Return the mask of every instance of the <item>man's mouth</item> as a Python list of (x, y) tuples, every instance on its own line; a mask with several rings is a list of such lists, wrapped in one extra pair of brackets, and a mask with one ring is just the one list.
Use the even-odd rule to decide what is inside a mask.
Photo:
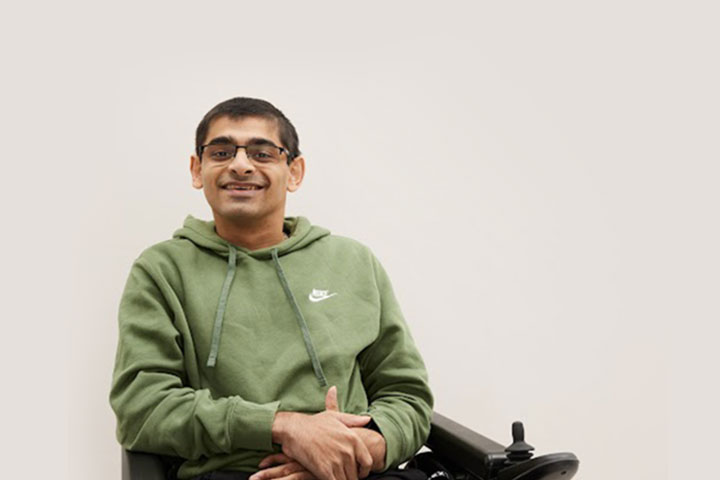
[(259, 190), (263, 188), (262, 186), (254, 184), (238, 183), (232, 183), (221, 186), (222, 188), (227, 190), (242, 191), (248, 191)]
[(225, 186), (227, 187), (223, 187), (223, 188), (231, 190), (258, 190), (262, 188), (258, 186)]

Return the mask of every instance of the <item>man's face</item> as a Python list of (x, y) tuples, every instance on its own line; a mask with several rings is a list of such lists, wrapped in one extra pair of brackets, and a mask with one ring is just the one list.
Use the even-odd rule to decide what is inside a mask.
[[(248, 158), (245, 149), (239, 148), (234, 159), (225, 161), (216, 161), (206, 158), (191, 157), (192, 185), (198, 189), (202, 188), (216, 220), (233, 223), (256, 224), (274, 220), (281, 222), (285, 211), (286, 194), (298, 189), (304, 174), (304, 159), (297, 156), (288, 167), (286, 153), (281, 154), (281, 160), (276, 162), (254, 161)], [(220, 141), (241, 145), (269, 142), (282, 147), (276, 122), (262, 117), (254, 117), (232, 118), (225, 116), (212, 120), (203, 145)]]

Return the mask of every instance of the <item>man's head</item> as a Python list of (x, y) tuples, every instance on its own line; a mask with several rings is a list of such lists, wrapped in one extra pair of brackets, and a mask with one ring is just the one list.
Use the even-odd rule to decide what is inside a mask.
[(200, 156), (200, 147), (205, 143), (210, 125), (216, 118), (224, 116), (234, 119), (245, 117), (259, 117), (274, 120), (277, 126), (282, 146), (289, 151), (288, 164), (294, 158), (300, 155), (298, 134), (295, 128), (287, 117), (278, 109), (270, 103), (264, 100), (244, 97), (237, 97), (222, 102), (214, 107), (203, 117), (196, 130), (196, 155)]
[(304, 158), (300, 155), (298, 137), (295, 129), (288, 119), (270, 103), (262, 100), (246, 98), (235, 98), (221, 103), (208, 112), (198, 126), (196, 133), (196, 152), (191, 158), (192, 183), (195, 188), (202, 189), (211, 208), (218, 227), (250, 228), (254, 225), (282, 224), (285, 210), (286, 194), (298, 190), (304, 175)]

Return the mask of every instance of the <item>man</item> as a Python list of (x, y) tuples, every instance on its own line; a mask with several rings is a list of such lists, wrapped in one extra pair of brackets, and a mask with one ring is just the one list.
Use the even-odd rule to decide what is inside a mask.
[[(419, 448), (428, 435), (432, 404), (425, 368), (404, 321), (383, 268), (366, 247), (311, 224), (303, 217), (285, 218), (286, 195), (299, 189), (306, 169), (295, 128), (281, 112), (266, 101), (235, 97), (216, 106), (201, 120), (196, 133), (196, 151), (190, 162), (193, 187), (203, 190), (215, 219), (211, 223), (188, 217), (172, 239), (148, 248), (133, 264), (119, 308), (119, 341), (110, 400), (118, 420), (117, 436), (125, 448), (182, 457), (178, 478), (270, 478), (355, 480), (396, 467)], [(235, 472), (216, 477), (207, 472)]]

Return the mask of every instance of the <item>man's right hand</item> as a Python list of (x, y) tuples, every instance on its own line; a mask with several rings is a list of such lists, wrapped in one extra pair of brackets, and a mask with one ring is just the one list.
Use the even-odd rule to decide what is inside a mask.
[(317, 478), (324, 480), (355, 480), (366, 477), (370, 472), (373, 460), (368, 449), (357, 433), (353, 432), (351, 428), (365, 426), (370, 420), (370, 416), (360, 416), (338, 412), (336, 388), (331, 386), (326, 397), (326, 411), (312, 415), (290, 412), (277, 412), (272, 428), (272, 442), (281, 444), (284, 453), (301, 464)]

